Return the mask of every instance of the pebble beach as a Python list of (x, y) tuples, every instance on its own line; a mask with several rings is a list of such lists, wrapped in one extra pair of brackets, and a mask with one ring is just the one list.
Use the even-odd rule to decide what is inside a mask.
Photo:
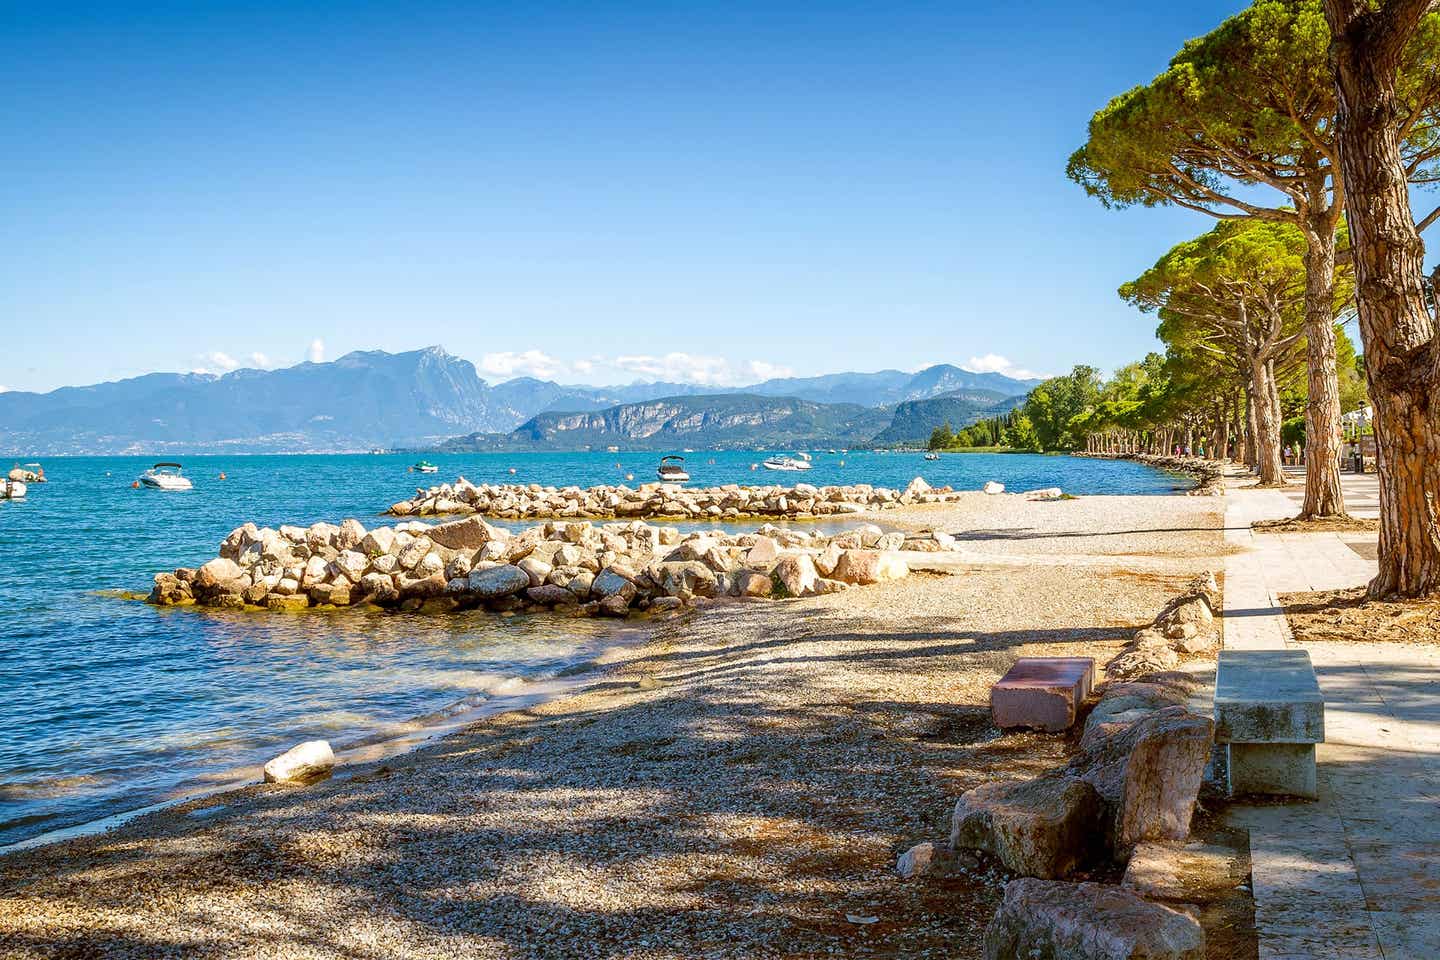
[(1068, 749), (1064, 737), (996, 731), (987, 712), (988, 687), (1021, 655), (1092, 656), (1102, 664), (1179, 589), (1223, 555), (1220, 506), (1210, 498), (1105, 496), (1045, 502), (978, 494), (886, 511), (884, 521), (898, 528), (948, 530), (962, 549), (900, 581), (783, 602), (731, 599), (708, 602), (653, 627), (645, 643), (616, 650), (580, 678), (577, 694), (483, 720), (405, 755), (341, 768), (334, 780), (307, 787), (256, 785), (159, 811), (105, 833), (0, 856), (0, 954), (21, 957), (533, 957), (980, 956), (980, 934), (997, 904), (1006, 874), (984, 858), (945, 880), (901, 881), (895, 857), (916, 842), (945, 838), (956, 795), (989, 780), (1024, 777), (1053, 764)]

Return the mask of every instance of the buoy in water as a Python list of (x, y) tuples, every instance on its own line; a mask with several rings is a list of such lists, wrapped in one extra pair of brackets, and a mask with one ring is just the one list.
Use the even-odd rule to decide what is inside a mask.
[(132, 489), (139, 489), (140, 485), (139, 481), (133, 481), (132, 484)]
[(509, 467), (508, 473), (513, 475), (517, 473), (516, 468), (511, 467), (510, 469)]
[(227, 479), (225, 472), (221, 471), (219, 475), (218, 479), (223, 481)]
[(758, 469), (758, 464), (754, 463), (750, 464), (750, 468), (753, 472), (754, 471)]
[(624, 478), (628, 481), (634, 480), (634, 473), (627, 473)]

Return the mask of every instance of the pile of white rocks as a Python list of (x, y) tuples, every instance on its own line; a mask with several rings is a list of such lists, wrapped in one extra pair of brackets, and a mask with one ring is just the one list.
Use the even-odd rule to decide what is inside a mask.
[(652, 482), (633, 488), (623, 485), (605, 485), (588, 488), (513, 484), (474, 484), (461, 477), (454, 483), (445, 483), (426, 489), (417, 489), (414, 497), (392, 505), (387, 512), (396, 516), (424, 516), (473, 513), (500, 519), (650, 519), (659, 518), (729, 520), (745, 518), (803, 519), (861, 513), (919, 503), (943, 503), (956, 501), (962, 495), (948, 487), (935, 488), (918, 476), (902, 490), (862, 484), (818, 487), (802, 482), (791, 487), (726, 485), (708, 488), (691, 488), (678, 484)]
[(358, 520), (273, 529), (244, 524), (224, 539), (218, 556), (198, 568), (156, 574), (149, 602), (159, 605), (200, 604), (222, 608), (288, 610), (362, 604), (438, 611), (479, 607), (502, 611), (557, 608), (580, 615), (624, 616), (633, 610), (672, 610), (697, 598), (738, 597), (776, 598), (812, 596), (903, 577), (910, 573), (903, 551), (934, 552), (956, 549), (954, 538), (944, 533), (887, 533), (870, 523), (833, 536), (765, 524), (754, 533), (684, 533), (675, 527), (629, 522), (548, 521), (514, 533), (473, 516), (433, 526), (414, 520), (367, 530)]

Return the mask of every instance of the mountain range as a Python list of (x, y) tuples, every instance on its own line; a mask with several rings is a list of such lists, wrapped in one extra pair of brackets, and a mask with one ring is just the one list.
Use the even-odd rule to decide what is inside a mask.
[(733, 389), (664, 382), (602, 387), (563, 384), (525, 377), (489, 384), (468, 361), (434, 347), (410, 352), (356, 351), (329, 363), (304, 363), (276, 370), (241, 369), (222, 375), (157, 373), (124, 380), (37, 393), (15, 391), (0, 393), (0, 457), (75, 454), (344, 451), (383, 447), (467, 449), (580, 448), (598, 443), (661, 447), (672, 437), (690, 446), (773, 446), (890, 443), (921, 439), (947, 419), (954, 428), (1010, 407), (1036, 383), (941, 364), (913, 373), (892, 370), (777, 379)]

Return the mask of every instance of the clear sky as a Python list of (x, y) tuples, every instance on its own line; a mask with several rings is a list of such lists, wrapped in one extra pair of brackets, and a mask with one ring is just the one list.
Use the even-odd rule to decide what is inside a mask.
[(475, 362), (491, 381), (526, 372), (578, 383), (663, 378), (714, 382), (949, 363), (1052, 374), (1082, 361), (1109, 369), (1154, 349), (1153, 320), (1122, 305), (1114, 291), (1175, 242), (1213, 225), (1203, 215), (1167, 210), (1106, 211), (1063, 176), (1090, 114), (1114, 94), (1155, 75), (1181, 43), (1241, 8), (1242, 2), (783, 2), (509, 2), (41, 3), (0, 0), (0, 318), (0, 387), (41, 390), (150, 372), (286, 364), (362, 349), (407, 350), (436, 343)]

